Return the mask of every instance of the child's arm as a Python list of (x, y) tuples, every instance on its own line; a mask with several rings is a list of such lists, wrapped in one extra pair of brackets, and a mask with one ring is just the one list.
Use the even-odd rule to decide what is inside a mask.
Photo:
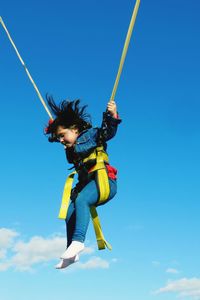
[(118, 124), (121, 123), (121, 119), (119, 119), (119, 116), (118, 116), (116, 103), (113, 101), (109, 101), (107, 105), (107, 110), (104, 114), (103, 112), (103, 120), (101, 128), (101, 137), (105, 140), (103, 141), (107, 141), (114, 137), (117, 131)]
[(115, 102), (113, 101), (109, 101), (107, 105), (107, 112), (114, 118), (118, 118), (117, 111), (117, 107)]

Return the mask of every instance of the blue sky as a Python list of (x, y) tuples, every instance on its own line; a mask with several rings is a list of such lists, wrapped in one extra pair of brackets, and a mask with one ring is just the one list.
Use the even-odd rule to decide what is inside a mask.
[[(85, 249), (80, 262), (63, 271), (53, 269), (65, 245), (65, 223), (57, 219), (63, 187), (68, 171), (62, 146), (48, 143), (42, 131), (49, 119), (4, 32), (0, 27), (1, 109), (1, 159), (0, 262), (0, 287), (2, 300), (55, 300), (60, 298), (89, 300), (94, 299), (103, 299), (170, 300), (180, 298), (188, 300), (200, 300), (199, 228), (200, 168), (200, 93), (199, 89), (200, 69), (200, 37), (199, 1), (155, 1), (142, 1), (116, 96), (119, 113), (123, 121), (115, 138), (109, 142), (110, 161), (118, 170), (118, 195), (107, 205), (98, 209), (105, 235), (114, 247), (112, 251), (97, 251), (92, 225), (89, 226)], [(119, 1), (63, 1), (15, 1), (8, 0), (0, 5), (0, 13), (26, 64), (43, 96), (48, 92), (54, 96), (56, 100), (80, 98), (83, 104), (88, 104), (88, 112), (92, 115), (93, 125), (100, 125), (102, 113), (111, 94), (126, 34), (134, 5), (134, 1), (127, 0)]]

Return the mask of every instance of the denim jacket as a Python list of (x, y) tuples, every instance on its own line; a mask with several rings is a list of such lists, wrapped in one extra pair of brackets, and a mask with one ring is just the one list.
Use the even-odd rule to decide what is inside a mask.
[(103, 121), (102, 124), (101, 128), (95, 127), (82, 131), (78, 138), (77, 138), (75, 146), (72, 148), (67, 148), (66, 151), (66, 156), (69, 163), (74, 163), (75, 160), (78, 161), (86, 157), (98, 146), (99, 140), (99, 136), (101, 133), (101, 140), (104, 146), (105, 151), (108, 145), (105, 143), (116, 135), (118, 124), (121, 123), (121, 119), (117, 118), (114, 118), (107, 113), (104, 113)]

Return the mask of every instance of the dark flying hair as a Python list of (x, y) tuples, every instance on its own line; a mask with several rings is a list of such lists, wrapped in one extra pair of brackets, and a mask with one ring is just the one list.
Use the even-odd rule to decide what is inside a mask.
[(80, 134), (83, 130), (90, 128), (91, 128), (91, 124), (90, 115), (85, 112), (87, 105), (85, 105), (81, 107), (80, 105), (80, 101), (79, 99), (72, 101), (68, 100), (64, 100), (58, 105), (57, 106), (52, 96), (46, 95), (47, 102), (55, 118), (54, 120), (51, 120), (45, 130), (46, 134), (50, 134), (49, 141), (52, 142), (57, 142), (56, 133), (58, 126), (61, 126), (65, 128), (77, 128)]

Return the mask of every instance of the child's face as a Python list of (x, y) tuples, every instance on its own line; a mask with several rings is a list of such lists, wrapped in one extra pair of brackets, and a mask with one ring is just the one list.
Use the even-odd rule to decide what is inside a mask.
[(56, 136), (60, 143), (61, 143), (67, 147), (73, 147), (79, 134), (78, 129), (73, 128), (73, 129), (64, 128), (63, 126), (58, 126), (56, 134)]

